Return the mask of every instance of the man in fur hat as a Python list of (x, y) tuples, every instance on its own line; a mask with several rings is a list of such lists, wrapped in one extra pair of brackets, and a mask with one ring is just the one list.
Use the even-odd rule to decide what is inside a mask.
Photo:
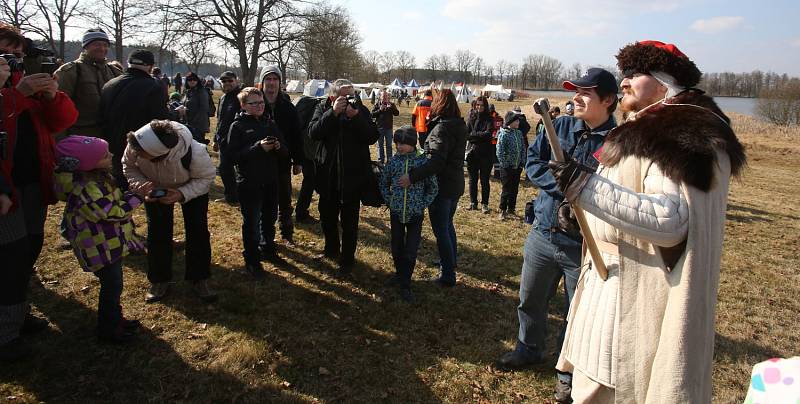
[(627, 121), (609, 134), (599, 155), (601, 165), (596, 172), (573, 161), (549, 163), (556, 181), (568, 200), (584, 209), (608, 270), (608, 279), (602, 279), (588, 260), (571, 305), (566, 336), (556, 368), (573, 373), (572, 397), (575, 402), (711, 402), (714, 319), (729, 180), (740, 173), (746, 160), (743, 148), (730, 126), (730, 121), (709, 96), (694, 88), (702, 73), (675, 45), (654, 41), (643, 41), (625, 46), (617, 56), (619, 69), (623, 72), (621, 109), (627, 113)]

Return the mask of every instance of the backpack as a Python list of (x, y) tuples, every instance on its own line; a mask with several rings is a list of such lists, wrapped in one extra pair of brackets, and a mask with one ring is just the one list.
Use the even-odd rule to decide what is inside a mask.
[(367, 175), (367, 179), (361, 193), (360, 198), (362, 204), (366, 206), (379, 207), (383, 205), (385, 201), (380, 190), (380, 183), (383, 173), (383, 167), (378, 161), (370, 161)]
[[(317, 162), (321, 164), (324, 160), (325, 156), (324, 150), (318, 150), (324, 147), (320, 141), (312, 139), (308, 135), (308, 129), (316, 108), (322, 99), (304, 96), (299, 99), (295, 105), (300, 123), (300, 132), (305, 135), (303, 143), (303, 148), (304, 156), (308, 159)], [(323, 159), (320, 161), (318, 160), (318, 156)], [(321, 153), (321, 157), (317, 155)]]

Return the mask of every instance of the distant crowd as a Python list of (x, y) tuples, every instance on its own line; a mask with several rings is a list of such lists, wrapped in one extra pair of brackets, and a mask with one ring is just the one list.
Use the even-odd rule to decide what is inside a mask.
[[(728, 182), (745, 165), (745, 155), (723, 112), (695, 86), (700, 78), (699, 68), (674, 45), (645, 40), (624, 46), (616, 57), (624, 78), (619, 84), (610, 72), (595, 67), (562, 86), (575, 93), (562, 114), (555, 106), (532, 127), (519, 107), (501, 114), (481, 95), (464, 118), (451, 89), (426, 90), (415, 104), (409, 125), (395, 126), (399, 110), (387, 91), (377, 95), (369, 109), (346, 78), (333, 81), (329, 94), (292, 101), (283, 89), (284, 75), (275, 65), (263, 69), (256, 87), (244, 87), (235, 73), (228, 71), (218, 77), (224, 95), (215, 104), (210, 89), (215, 85), (192, 72), (170, 78), (158, 71), (153, 53), (142, 49), (129, 54), (126, 68), (106, 59), (111, 40), (100, 28), (84, 32), (80, 57), (59, 67), (57, 71), (26, 74), (26, 40), (16, 28), (0, 23), (1, 166), (0, 190), (0, 361), (11, 361), (30, 355), (29, 335), (48, 327), (47, 321), (31, 314), (27, 298), (28, 284), (43, 245), (47, 206), (64, 201), (59, 231), (82, 269), (99, 278), (97, 336), (100, 342), (118, 344), (134, 341), (141, 323), (124, 316), (121, 304), (124, 258), (132, 253), (146, 255), (149, 289), (143, 298), (150, 304), (168, 298), (173, 279), (172, 258), (178, 244), (185, 245), (185, 278), (200, 301), (213, 304), (219, 297), (210, 284), (212, 247), (208, 227), (209, 190), (219, 174), (224, 196), (212, 202), (228, 204), (241, 212), (242, 271), (257, 281), (265, 278), (264, 262), (278, 268), (286, 264), (277, 244), (294, 249), (294, 222), (315, 223), (310, 207), (316, 193), (324, 248), (316, 258), (335, 262), (342, 277), (356, 270), (361, 206), (386, 206), (395, 273), (385, 281), (405, 303), (416, 303), (412, 281), (426, 213), (437, 244), (439, 275), (431, 281), (447, 291), (459, 284), (459, 253), (454, 217), (467, 187), (469, 200), (464, 210), (488, 214), (492, 174), (500, 180), (499, 220), (522, 219), (531, 226), (522, 251), (516, 346), (496, 361), (501, 369), (516, 370), (544, 362), (548, 305), (562, 279), (569, 315), (559, 333), (558, 379), (553, 396), (557, 402), (689, 402), (710, 400), (715, 308)], [(518, 216), (518, 190), (523, 178), (540, 190)], [(182, 209), (186, 240), (173, 240), (175, 206)], [(146, 235), (138, 234), (131, 214), (143, 204), (147, 224)], [(303, 175), (298, 198), (293, 198), (291, 177)], [(618, 105), (627, 117), (620, 125), (613, 116)], [(215, 167), (208, 148), (220, 154)], [(372, 159), (371, 146), (377, 144), (378, 162)], [(589, 257), (586, 247), (600, 252)]]

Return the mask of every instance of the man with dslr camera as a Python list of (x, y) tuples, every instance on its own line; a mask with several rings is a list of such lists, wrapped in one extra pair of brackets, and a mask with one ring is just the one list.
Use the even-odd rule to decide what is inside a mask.
[(0, 261), (2, 265), (0, 272), (0, 361), (14, 360), (26, 356), (31, 350), (19, 336), (47, 328), (47, 322), (30, 315), (26, 297), (29, 280), (43, 244), (46, 206), (56, 202), (53, 190), (54, 146), (53, 134), (65, 129), (76, 121), (78, 113), (69, 97), (58, 89), (57, 81), (49, 73), (39, 73), (25, 76), (23, 64), (25, 39), (17, 28), (0, 22), (0, 97)]
[[(370, 118), (370, 112), (354, 94), (354, 87), (350, 81), (338, 78), (331, 87), (331, 93), (327, 100), (317, 106), (309, 128), (309, 136), (314, 140), (321, 141), (323, 153), (318, 153), (318, 166), (316, 190), (320, 196), (319, 206), (321, 223), (325, 239), (324, 256), (333, 259), (338, 259), (340, 270), (344, 273), (349, 273), (355, 262), (355, 256), (360, 208), (360, 197), (367, 184), (371, 168), (371, 160), (369, 147), (377, 141), (378, 133), (377, 128)], [(339, 223), (340, 217), (342, 230), (341, 245), (339, 234)]]

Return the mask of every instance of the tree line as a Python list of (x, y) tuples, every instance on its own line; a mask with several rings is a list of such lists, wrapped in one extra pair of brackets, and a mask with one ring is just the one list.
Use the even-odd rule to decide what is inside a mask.
[[(253, 84), (261, 66), (276, 63), (286, 78), (348, 78), (358, 82), (379, 81), (385, 83), (397, 77), (404, 81), (414, 78), (419, 82), (434, 81), (501, 84), (508, 87), (524, 89), (560, 89), (562, 80), (579, 77), (587, 67), (577, 63), (567, 66), (557, 59), (546, 55), (532, 54), (518, 61), (500, 60), (492, 64), (470, 50), (458, 49), (451, 53), (436, 54), (419, 61), (407, 50), (379, 52), (361, 49), (361, 36), (346, 9), (315, 0), (168, 0), (157, 2), (138, 0), (7, 0), (0, 4), (0, 18), (39, 38), (61, 58), (67, 55), (68, 42), (65, 38), (67, 28), (101, 27), (112, 37), (114, 56), (122, 61), (127, 44), (138, 44), (155, 52), (159, 66), (169, 72), (182, 65), (201, 74), (215, 74), (218, 68), (205, 72), (197, 70), (221, 66), (237, 72), (245, 84)], [(786, 86), (794, 79), (787, 75), (757, 70), (749, 73), (705, 73), (700, 86), (712, 95), (754, 97)], [(605, 68), (621, 78), (615, 67), (601, 66)]]

